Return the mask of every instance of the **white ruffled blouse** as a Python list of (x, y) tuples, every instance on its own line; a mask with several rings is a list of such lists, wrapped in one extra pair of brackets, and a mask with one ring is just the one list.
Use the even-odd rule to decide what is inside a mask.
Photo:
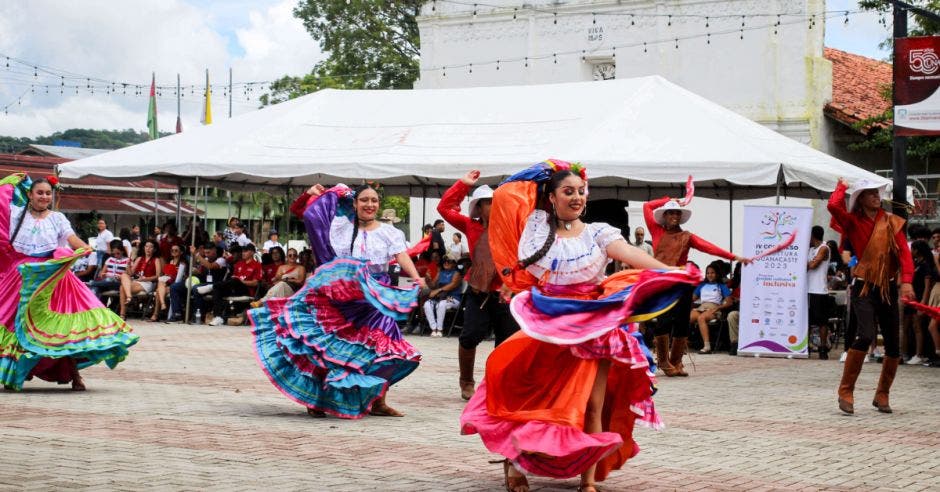
[(388, 265), (397, 254), (407, 250), (407, 245), (403, 231), (382, 222), (378, 228), (370, 231), (359, 229), (351, 251), (350, 247), (354, 230), (354, 224), (347, 217), (339, 216), (331, 221), (330, 241), (334, 251), (338, 256), (351, 256), (357, 258), (365, 259), (371, 263), (369, 270), (378, 273), (387, 271)]
[[(619, 230), (605, 223), (586, 223), (581, 235), (575, 237), (565, 238), (556, 236), (554, 242), (545, 256), (526, 269), (540, 280), (546, 272), (550, 272), (547, 279), (549, 284), (566, 285), (585, 283), (598, 283), (605, 278), (605, 268), (610, 261), (606, 253), (606, 247), (614, 241), (623, 239)], [(552, 225), (548, 223), (549, 216), (547, 212), (537, 209), (528, 218), (519, 243), (518, 254), (520, 260), (530, 257), (542, 247), (548, 236)]]
[(51, 252), (57, 248), (68, 246), (68, 239), (74, 232), (67, 218), (60, 212), (52, 211), (41, 219), (36, 219), (30, 213), (26, 213), (24, 207), (11, 206), (11, 216), (9, 230), (9, 234), (13, 235), (22, 215), (23, 219), (18, 232), (12, 243), (15, 250), (27, 255), (34, 256)]

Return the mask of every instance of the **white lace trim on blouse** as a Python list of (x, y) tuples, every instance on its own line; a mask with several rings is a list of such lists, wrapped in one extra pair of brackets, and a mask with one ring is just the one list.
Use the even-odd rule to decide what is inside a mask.
[[(610, 261), (606, 253), (606, 247), (614, 241), (623, 239), (619, 230), (605, 223), (586, 224), (580, 236), (565, 238), (556, 236), (555, 240), (547, 254), (526, 269), (540, 280), (546, 272), (551, 272), (547, 279), (548, 283), (559, 285), (568, 285), (588, 282), (597, 283), (604, 279), (606, 266)], [(535, 210), (528, 218), (520, 240), (518, 252), (520, 260), (530, 257), (542, 247), (549, 234), (551, 226), (548, 222), (548, 214), (541, 210)]]

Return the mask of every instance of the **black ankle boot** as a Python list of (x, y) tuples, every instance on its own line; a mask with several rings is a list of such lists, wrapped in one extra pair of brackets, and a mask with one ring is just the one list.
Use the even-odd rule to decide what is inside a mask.
[(728, 352), (729, 356), (736, 356), (737, 354), (738, 346), (738, 342), (736, 341), (730, 343), (729, 350)]

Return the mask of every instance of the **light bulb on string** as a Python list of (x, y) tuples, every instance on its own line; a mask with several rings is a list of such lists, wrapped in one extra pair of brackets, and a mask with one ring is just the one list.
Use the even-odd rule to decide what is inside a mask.
[(644, 53), (647, 53), (648, 52), (647, 48), (647, 44), (648, 43), (644, 42), (643, 45), (644, 48), (643, 49)]
[(473, 19), (476, 19), (477, 15), (477, 4), (474, 4), (473, 6), (473, 10), (472, 15)]
[(557, 12), (554, 12), (553, 15), (553, 24), (556, 25), (557, 25)]
[(500, 69), (500, 62), (498, 59), (496, 62), (496, 70), (499, 71)]
[(37, 77), (38, 77), (38, 68), (34, 66), (34, 78)]
[(616, 47), (613, 47), (612, 50), (612, 58), (615, 59), (616, 59)]
[(435, 12), (436, 10), (436, 0), (434, 0), (432, 3), (432, 12)]
[(635, 17), (632, 13), (630, 17), (631, 19), (631, 26), (635, 26), (635, 21), (634, 17)]
[(705, 18), (706, 22), (705, 27), (708, 28), (710, 27), (709, 18), (707, 15)]
[(667, 27), (668, 26), (672, 26), (672, 15), (668, 15)]
[(595, 24), (596, 26), (596, 14), (594, 13), (592, 13), (592, 24)]
[(744, 31), (742, 28), (740, 31), (740, 39), (743, 40), (743, 35)]
[(675, 38), (675, 49), (679, 49), (679, 47), (678, 38)]
[(7, 55), (6, 60), (6, 65), (5, 65), (8, 70), (10, 67), (9, 58)]
[(553, 53), (553, 58), (554, 64), (555, 64), (559, 63), (557, 61), (557, 54)]
[(471, 62), (468, 67), (468, 73), (472, 74), (473, 72), (473, 65)]
[(527, 68), (529, 67), (529, 63), (527, 55), (524, 59), (524, 67)]
[(585, 50), (582, 50), (581, 57), (581, 61), (582, 63), (586, 63), (586, 61)]
[(517, 18), (517, 13), (518, 9), (517, 8), (513, 8), (513, 15), (512, 19), (514, 22)]
[(745, 17), (743, 14), (741, 17), (742, 21), (741, 22), (741, 27), (745, 27)]
[(845, 24), (847, 25), (849, 22), (849, 12), (847, 11), (845, 11), (844, 25)]
[(706, 44), (709, 44), (710, 46), (710, 33), (707, 33), (706, 36)]

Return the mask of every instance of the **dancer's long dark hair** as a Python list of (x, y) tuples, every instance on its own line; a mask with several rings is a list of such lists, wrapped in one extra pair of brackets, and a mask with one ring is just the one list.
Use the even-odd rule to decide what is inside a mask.
[[(375, 191), (379, 198), (380, 203), (382, 198), (381, 194), (378, 188), (369, 183), (365, 183), (353, 189), (354, 195), (353, 199), (354, 203), (359, 198), (360, 193), (368, 189)], [(350, 256), (353, 256), (353, 249), (355, 240), (358, 234), (359, 225), (358, 213), (354, 208), (354, 213), (353, 222), (354, 226), (352, 238), (350, 244)]]
[[(27, 202), (24, 208), (23, 212), (20, 216), (16, 226), (13, 233), (10, 238), (10, 242), (13, 243), (14, 242), (23, 223), (26, 214), (29, 213), (29, 204), (30, 206), (28, 195), (27, 198)], [(48, 184), (52, 188), (54, 188), (51, 183), (47, 178), (41, 177), (33, 181), (30, 187), (30, 192), (31, 194), (37, 185), (43, 183)]]
[(554, 208), (550, 202), (549, 197), (560, 185), (563, 180), (570, 176), (581, 176), (569, 170), (564, 170), (553, 173), (550, 179), (545, 185), (540, 197), (540, 207), (548, 213), (549, 233), (541, 248), (527, 258), (518, 260), (520, 269), (524, 269), (542, 259), (550, 249), (556, 238), (557, 217)]

